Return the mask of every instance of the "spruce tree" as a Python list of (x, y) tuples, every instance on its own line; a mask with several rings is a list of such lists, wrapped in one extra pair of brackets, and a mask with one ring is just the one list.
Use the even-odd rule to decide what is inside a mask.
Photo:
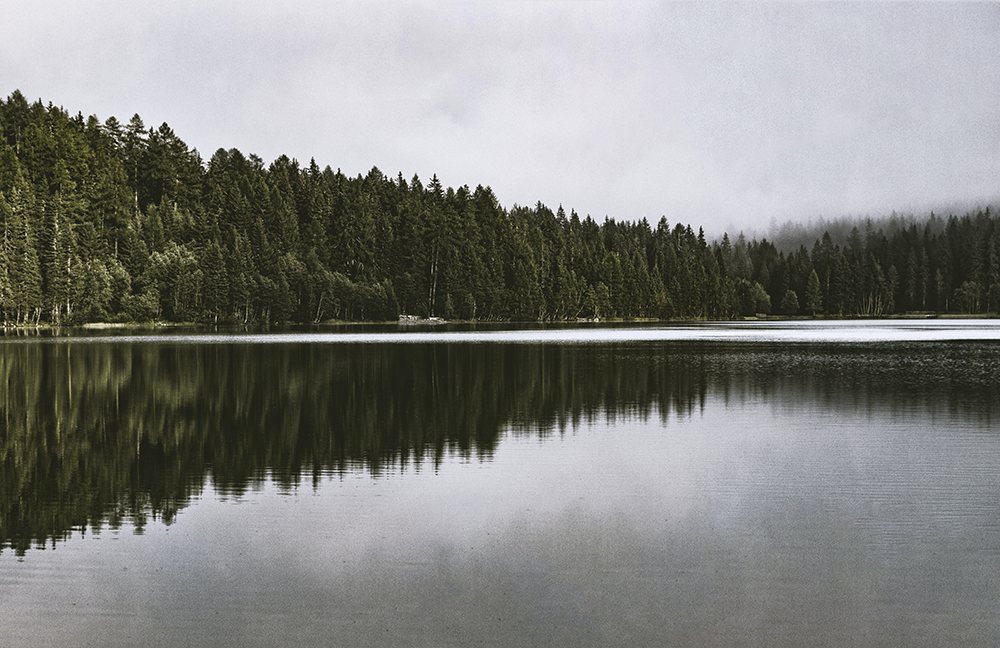
[(785, 293), (780, 306), (784, 314), (791, 316), (798, 314), (799, 307), (798, 298), (794, 290), (788, 289)]
[(806, 285), (805, 296), (805, 309), (815, 316), (822, 311), (823, 299), (821, 290), (819, 277), (815, 269), (811, 269)]

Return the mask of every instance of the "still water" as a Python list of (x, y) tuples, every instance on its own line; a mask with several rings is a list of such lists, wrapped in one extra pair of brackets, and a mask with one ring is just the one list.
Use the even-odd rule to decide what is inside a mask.
[(266, 334), (183, 333), (0, 338), (0, 646), (276, 646), (589, 646), (626, 645), (721, 646), (996, 646), (1000, 641), (1000, 332), (994, 321), (944, 321), (454, 330), (393, 328)]

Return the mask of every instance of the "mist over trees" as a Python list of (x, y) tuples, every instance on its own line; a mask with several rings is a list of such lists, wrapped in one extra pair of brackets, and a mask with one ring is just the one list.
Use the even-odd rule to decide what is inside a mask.
[(0, 103), (0, 306), (5, 325), (164, 321), (222, 323), (322, 322), (328, 320), (393, 320), (401, 313), (469, 320), (572, 320), (578, 318), (720, 319), (765, 314), (832, 316), (881, 316), (912, 311), (994, 313), (1000, 310), (1000, 260), (994, 217), (987, 208), (958, 216), (898, 219), (853, 225), (846, 233), (834, 226), (795, 248), (737, 235), (709, 243), (701, 230), (679, 223), (582, 218), (574, 211), (542, 205), (504, 207), (488, 186), (450, 188), (437, 179), (390, 177), (373, 167), (365, 176), (350, 177), (311, 161), (305, 167), (283, 155), (269, 164), (235, 149), (219, 149), (206, 161), (165, 123), (153, 128), (136, 115), (126, 122), (71, 115), (62, 108), (29, 101), (17, 90)]

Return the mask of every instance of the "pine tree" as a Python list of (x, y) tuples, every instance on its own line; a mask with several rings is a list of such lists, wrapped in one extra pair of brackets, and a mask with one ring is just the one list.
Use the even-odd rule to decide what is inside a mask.
[(819, 277), (815, 269), (812, 269), (808, 278), (805, 291), (805, 309), (815, 316), (822, 311), (823, 303)]
[(781, 303), (781, 309), (784, 314), (791, 316), (798, 314), (799, 307), (798, 298), (794, 290), (788, 289), (785, 293)]
[(145, 155), (147, 144), (145, 127), (141, 118), (138, 114), (134, 114), (125, 130), (123, 146), (123, 163), (127, 176), (128, 185), (131, 190), (133, 199), (133, 216), (138, 216), (140, 209), (139, 197), (141, 182), (140, 172), (143, 168), (145, 163)]
[(205, 284), (203, 299), (204, 312), (207, 319), (213, 323), (218, 323), (220, 318), (226, 319), (226, 307), (228, 303), (229, 281), (223, 251), (219, 241), (213, 238), (206, 245), (199, 258), (199, 264)]
[(9, 305), (17, 325), (37, 324), (41, 315), (42, 303), (42, 278), (31, 226), (24, 209), (19, 190), (15, 188), (9, 228), (5, 232), (5, 246), (8, 252)]

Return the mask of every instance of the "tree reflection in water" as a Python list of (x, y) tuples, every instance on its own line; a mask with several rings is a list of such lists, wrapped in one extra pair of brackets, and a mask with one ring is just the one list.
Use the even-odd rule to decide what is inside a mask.
[(815, 345), (683, 342), (589, 344), (432, 343), (422, 344), (113, 342), (82, 339), (12, 339), (0, 344), (0, 467), (0, 545), (19, 552), (65, 538), (75, 531), (132, 523), (140, 533), (149, 518), (169, 524), (210, 478), (218, 492), (239, 494), (266, 477), (292, 487), (304, 476), (364, 470), (375, 476), (394, 465), (439, 464), (447, 457), (490, 458), (505, 430), (546, 436), (589, 421), (626, 414), (641, 417), (691, 416), (704, 407), (708, 394), (722, 396), (728, 405), (778, 396), (809, 401), (836, 411), (939, 412), (993, 420), (1000, 390), (996, 347), (979, 343)]

